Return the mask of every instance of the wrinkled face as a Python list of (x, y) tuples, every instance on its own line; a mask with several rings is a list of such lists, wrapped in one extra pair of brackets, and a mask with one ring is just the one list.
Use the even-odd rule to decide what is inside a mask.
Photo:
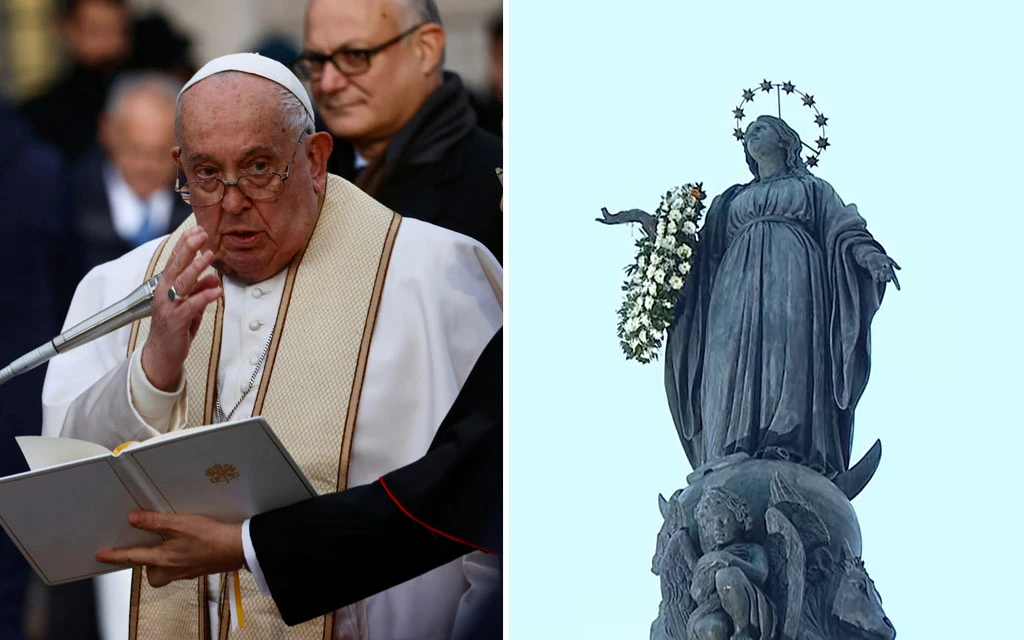
[[(309, 84), (319, 112), (333, 135), (356, 142), (390, 139), (417, 111), (428, 93), (424, 80), (423, 52), (417, 48), (418, 31), (371, 57), (369, 70), (357, 76), (345, 77), (330, 63), (325, 64), (322, 76)], [(313, 0), (307, 9), (304, 33), (304, 49), (309, 52), (327, 55), (341, 48), (368, 49), (389, 41), (414, 24), (406, 14), (402, 4), (393, 0)]]
[(326, 158), (322, 141), (326, 137), (326, 154), (330, 152), (329, 136), (325, 134), (307, 135), (295, 153), (301, 132), (287, 128), (281, 109), (280, 86), (263, 78), (247, 74), (217, 74), (201, 81), (189, 88), (182, 97), (180, 149), (174, 150), (175, 159), (188, 180), (216, 178), (231, 182), (244, 174), (272, 171), (283, 175), (290, 158), (296, 153), (282, 195), (270, 200), (254, 200), (247, 197), (235, 186), (227, 187), (222, 201), (216, 205), (194, 208), (198, 222), (209, 235), (207, 247), (215, 253), (215, 266), (227, 275), (249, 283), (267, 279), (285, 268), (306, 244), (318, 217), (319, 197), (326, 185)]
[(137, 196), (145, 199), (158, 190), (170, 188), (174, 180), (176, 168), (167, 153), (175, 146), (174, 131), (175, 104), (167, 98), (148, 92), (137, 92), (124, 98), (113, 113), (105, 114), (100, 129), (100, 138), (108, 156)]
[(111, 68), (127, 56), (130, 47), (127, 12), (122, 6), (103, 0), (90, 0), (80, 4), (64, 25), (64, 35), (76, 59), (85, 67), (95, 69)]
[(704, 513), (698, 524), (701, 543), (705, 550), (718, 549), (738, 540), (741, 527), (734, 514), (723, 505), (712, 505), (704, 511)]
[(750, 155), (756, 159), (760, 159), (775, 155), (781, 155), (783, 151), (783, 141), (774, 128), (761, 121), (756, 120), (748, 126), (744, 136), (744, 142)]

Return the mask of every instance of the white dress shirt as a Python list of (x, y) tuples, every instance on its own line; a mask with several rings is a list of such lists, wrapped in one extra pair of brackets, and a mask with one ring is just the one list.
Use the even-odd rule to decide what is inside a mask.
[(113, 226), (118, 236), (127, 242), (133, 242), (145, 223), (143, 212), (147, 207), (154, 227), (161, 230), (157, 235), (162, 235), (168, 231), (173, 209), (173, 201), (176, 196), (170, 189), (160, 189), (146, 198), (139, 197), (127, 183), (120, 172), (109, 162), (103, 166), (103, 179), (110, 207)]

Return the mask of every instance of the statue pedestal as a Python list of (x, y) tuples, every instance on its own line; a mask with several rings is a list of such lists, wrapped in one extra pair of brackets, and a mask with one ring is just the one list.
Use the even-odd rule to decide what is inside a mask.
[(893, 640), (895, 631), (882, 610), (881, 600), (861, 561), (861, 532), (851, 502), (833, 482), (813, 470), (792, 462), (738, 458), (691, 476), (691, 483), (660, 504), (666, 522), (659, 534), (652, 570), (661, 577), (663, 598), (659, 615), (652, 628), (652, 640), (685, 640), (723, 637), (798, 640), (874, 639)]

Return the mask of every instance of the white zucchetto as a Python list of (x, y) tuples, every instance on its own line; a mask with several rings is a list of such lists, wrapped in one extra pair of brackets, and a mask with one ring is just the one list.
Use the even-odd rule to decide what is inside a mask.
[(314, 118), (312, 104), (306, 89), (298, 78), (285, 66), (274, 60), (255, 53), (236, 53), (226, 55), (213, 59), (203, 66), (184, 86), (179, 93), (179, 97), (193, 85), (204, 79), (221, 72), (230, 71), (237, 71), (256, 75), (272, 81), (286, 88), (300, 100), (310, 116)]

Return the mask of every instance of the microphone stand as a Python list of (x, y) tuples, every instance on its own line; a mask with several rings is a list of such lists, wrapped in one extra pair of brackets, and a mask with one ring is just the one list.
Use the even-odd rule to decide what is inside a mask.
[(70, 328), (43, 345), (18, 358), (0, 371), (0, 384), (4, 384), (15, 377), (45, 363), (57, 355), (75, 348), (122, 327), (138, 319), (151, 315), (155, 290), (162, 273), (152, 277), (123, 299)]

